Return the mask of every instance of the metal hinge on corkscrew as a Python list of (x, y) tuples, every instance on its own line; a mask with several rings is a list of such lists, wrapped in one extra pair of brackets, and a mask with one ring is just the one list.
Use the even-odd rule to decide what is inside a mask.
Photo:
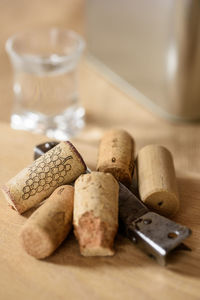
[(191, 233), (190, 229), (175, 222), (170, 220), (169, 219), (151, 211), (127, 188), (123, 184), (119, 183), (120, 188), (119, 191), (119, 216), (121, 225), (126, 235), (133, 243), (137, 245), (141, 248), (151, 257), (155, 258), (159, 264), (164, 265), (166, 264), (166, 259), (171, 252), (177, 249), (184, 250), (189, 250), (191, 249), (181, 242), (188, 237)]

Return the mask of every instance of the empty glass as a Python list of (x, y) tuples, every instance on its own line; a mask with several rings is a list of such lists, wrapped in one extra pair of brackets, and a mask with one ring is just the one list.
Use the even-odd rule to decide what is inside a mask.
[(18, 34), (8, 39), (6, 43), (6, 49), (12, 63), (14, 71), (14, 81), (13, 85), (14, 95), (14, 103), (11, 118), (11, 126), (15, 129), (28, 130), (33, 132), (45, 134), (49, 137), (61, 140), (66, 139), (76, 134), (84, 125), (84, 108), (80, 106), (80, 101), (77, 86), (77, 66), (80, 58), (85, 46), (83, 39), (73, 31), (62, 29), (52, 28), (52, 29), (29, 32)]

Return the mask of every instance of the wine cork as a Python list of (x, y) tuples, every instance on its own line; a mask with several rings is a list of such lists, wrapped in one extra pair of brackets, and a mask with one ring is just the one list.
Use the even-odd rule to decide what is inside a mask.
[(171, 153), (167, 149), (162, 146), (156, 145), (148, 145), (140, 150), (138, 154), (137, 161), (138, 178), (139, 192), (141, 200), (150, 208), (163, 215), (168, 216), (174, 215), (178, 211), (179, 207), (179, 200), (178, 191), (175, 172), (173, 160)]
[(97, 171), (107, 172), (111, 173), (117, 180), (126, 185), (130, 185), (132, 180), (133, 173), (134, 167), (134, 140), (126, 131), (122, 130), (109, 130), (103, 137), (100, 143), (98, 159), (97, 166)]
[(31, 165), (24, 169), (4, 185), (2, 189), (10, 205), (20, 213), (22, 213), (39, 203), (46, 198), (58, 187), (64, 184), (72, 183), (78, 176), (86, 171), (86, 166), (81, 156), (72, 144), (68, 142), (61, 142), (32, 163)]
[(45, 202), (45, 203), (38, 208), (25, 223), (22, 229), (20, 237), (21, 239), (23, 248), (25, 249), (27, 253), (39, 259), (44, 258), (52, 254), (56, 249), (62, 242), (66, 237), (70, 230), (72, 226), (73, 209), (74, 187), (67, 185), (57, 188), (52, 194)]
[(118, 227), (118, 199), (119, 185), (113, 176), (109, 173), (95, 172), (82, 175), (76, 180), (75, 185), (74, 208), (74, 222), (73, 220), (75, 234), (79, 242), (80, 250), (81, 254), (85, 256), (109, 256), (114, 254), (113, 247), (114, 240)]
[(34, 160), (38, 159), (41, 155), (45, 154), (45, 153), (53, 148), (57, 145), (58, 145), (58, 142), (54, 141), (49, 141), (51, 142), (46, 142), (35, 146), (34, 151)]

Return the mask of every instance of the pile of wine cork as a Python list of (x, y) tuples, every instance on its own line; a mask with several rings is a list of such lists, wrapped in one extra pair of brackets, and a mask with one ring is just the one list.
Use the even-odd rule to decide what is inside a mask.
[(21, 242), (27, 253), (39, 259), (44, 258), (52, 254), (67, 237), (72, 227), (79, 244), (81, 254), (85, 256), (109, 256), (114, 254), (114, 242), (118, 229), (118, 213), (119, 182), (129, 187), (136, 185), (133, 178), (134, 172), (137, 173), (137, 184), (140, 199), (151, 209), (163, 215), (170, 216), (176, 213), (179, 208), (179, 198), (172, 155), (165, 147), (157, 145), (148, 145), (141, 149), (135, 159), (134, 152), (134, 140), (128, 132), (114, 129), (105, 133), (100, 142), (96, 171), (89, 173), (82, 157), (75, 147), (68, 141), (59, 143), (48, 143), (48, 147), (43, 147), (35, 152), (37, 159), (29, 166), (23, 170), (5, 184), (2, 188), (9, 205), (21, 214), (37, 205), (37, 208), (24, 224), (20, 236)]

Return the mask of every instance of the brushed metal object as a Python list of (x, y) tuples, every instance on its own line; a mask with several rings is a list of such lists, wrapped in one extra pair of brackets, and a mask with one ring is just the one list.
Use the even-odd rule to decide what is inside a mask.
[(191, 230), (185, 226), (176, 223), (167, 218), (160, 215), (149, 210), (130, 190), (120, 183), (119, 196), (119, 214), (120, 222), (123, 231), (129, 239), (147, 253), (150, 257), (155, 258), (158, 263), (163, 266), (166, 265), (167, 259), (170, 253), (178, 248), (182, 250), (186, 250), (190, 249), (181, 242), (191, 234)]
[(200, 1), (196, 0), (170, 0), (166, 1), (154, 0), (108, 0), (87, 0), (86, 17), (87, 26), (86, 31), (89, 55), (89, 58), (102, 68), (109, 78), (118, 84), (127, 92), (140, 102), (162, 115), (171, 119), (192, 120), (200, 119), (200, 86), (199, 82), (200, 72)]

